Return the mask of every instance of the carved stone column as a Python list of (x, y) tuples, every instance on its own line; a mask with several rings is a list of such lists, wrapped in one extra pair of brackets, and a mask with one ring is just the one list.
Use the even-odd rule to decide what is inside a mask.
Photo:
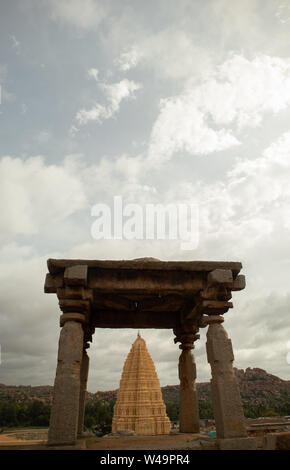
[(86, 348), (90, 345), (86, 344), (83, 350), (83, 351), (81, 367), (80, 376), (80, 391), (79, 406), (78, 429), (77, 435), (80, 437), (82, 436), (84, 426), (85, 404), (87, 385), (89, 366), (89, 357), (87, 353)]
[(69, 444), (74, 444), (77, 437), (79, 414), (80, 386), (80, 376), (83, 348), (84, 333), (82, 323), (84, 320), (84, 315), (77, 313), (67, 313), (61, 316), (61, 323), (62, 329), (60, 334), (58, 352), (58, 358), (52, 404), (48, 437), (48, 445)]
[(224, 321), (223, 317), (213, 315), (207, 318), (208, 329), (206, 346), (208, 361), (210, 363), (212, 375), (211, 384), (213, 406), (216, 424), (217, 438), (247, 437), (242, 404), (239, 388), (233, 367), (234, 356), (231, 341), (221, 323)]
[(180, 397), (179, 422), (179, 426), (180, 432), (187, 433), (199, 433), (200, 429), (199, 419), (198, 400), (196, 385), (196, 367), (194, 357), (191, 351), (194, 347), (194, 341), (200, 337), (192, 332), (179, 332), (175, 330), (177, 337), (175, 338), (175, 342), (181, 342), (179, 347), (182, 351), (179, 360)]

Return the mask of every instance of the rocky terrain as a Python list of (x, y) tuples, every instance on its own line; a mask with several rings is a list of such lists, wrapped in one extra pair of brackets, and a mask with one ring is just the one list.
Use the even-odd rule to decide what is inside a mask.
[[(268, 403), (269, 401), (278, 400), (282, 403), (290, 402), (290, 381), (283, 380), (276, 376), (267, 373), (265, 370), (257, 368), (249, 368), (245, 369), (234, 369), (239, 383), (242, 398), (244, 403), (251, 403), (251, 405), (262, 403)], [(49, 404), (52, 399), (52, 386), (11, 386), (0, 384), (0, 401), (14, 401), (18, 403), (22, 403), (37, 399)], [(104, 402), (116, 401), (117, 390), (112, 391), (99, 391), (95, 393), (87, 392), (87, 402), (99, 401)], [(165, 402), (178, 402), (179, 398), (179, 385), (169, 385), (162, 388), (163, 397)], [(197, 383), (199, 400), (207, 402), (211, 400), (210, 393), (210, 386), (209, 382)]]

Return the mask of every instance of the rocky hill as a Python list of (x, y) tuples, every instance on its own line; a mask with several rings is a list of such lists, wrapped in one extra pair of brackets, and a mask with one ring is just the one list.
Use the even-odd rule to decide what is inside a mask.
[[(283, 380), (273, 375), (269, 374), (264, 370), (257, 368), (249, 368), (245, 369), (235, 369), (241, 392), (243, 402), (253, 405), (278, 401), (282, 403), (290, 403), (290, 381)], [(26, 402), (37, 399), (49, 404), (52, 399), (52, 386), (8, 386), (0, 383), (0, 401), (14, 401), (18, 403)], [(105, 402), (115, 401), (117, 396), (117, 390), (100, 392), (94, 393), (87, 392), (87, 401), (90, 402), (98, 401)], [(179, 385), (161, 387), (163, 396), (165, 402), (178, 402), (179, 398)], [(211, 401), (210, 386), (211, 385), (207, 382), (197, 384), (199, 400), (207, 402)]]
[(52, 399), (52, 393), (53, 387), (49, 385), (41, 386), (25, 386), (21, 385), (17, 386), (0, 384), (0, 401), (14, 401), (17, 403), (23, 403), (28, 402), (34, 400), (40, 400), (46, 403), (50, 403)]
[[(263, 403), (267, 403), (278, 400), (282, 403), (290, 402), (290, 381), (283, 380), (276, 376), (269, 374), (264, 370), (259, 368), (248, 368), (244, 370), (234, 368), (239, 385), (242, 399), (244, 403), (249, 403), (252, 405)], [(175, 402), (178, 400), (179, 392), (179, 385), (174, 386), (167, 386), (162, 388), (163, 397), (165, 402)], [(211, 401), (210, 382), (204, 382), (202, 383), (197, 383), (198, 395), (200, 401)]]

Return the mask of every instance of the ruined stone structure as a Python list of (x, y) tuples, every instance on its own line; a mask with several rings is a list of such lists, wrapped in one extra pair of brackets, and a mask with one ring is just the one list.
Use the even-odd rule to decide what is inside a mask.
[(222, 324), (224, 314), (233, 306), (231, 302), (232, 292), (245, 289), (245, 277), (239, 274), (242, 266), (239, 262), (174, 261), (166, 262), (150, 258), (144, 258), (136, 260), (110, 261), (92, 260), (48, 260), (48, 271), (45, 283), (45, 293), (57, 293), (61, 311), (60, 324), (62, 328), (59, 341), (58, 358), (48, 440), (49, 445), (74, 444), (83, 430), (84, 404), (89, 362), (86, 351), (96, 328), (171, 328), (175, 335), (174, 343), (179, 342), (181, 351), (179, 362), (180, 394), (180, 432), (199, 432), (199, 424), (197, 394), (195, 382), (196, 370), (192, 350), (197, 339), (199, 328), (208, 326), (207, 339), (207, 357), (211, 367), (212, 375), (211, 386), (218, 441), (221, 449), (239, 449), (254, 448), (255, 440), (247, 437), (240, 394), (233, 368), (234, 357), (231, 342)]
[(138, 332), (137, 338), (133, 344), (125, 362), (118, 392), (117, 400), (114, 409), (114, 414), (112, 424), (112, 432), (123, 430), (133, 430), (138, 434), (144, 435), (169, 434), (171, 426), (170, 421), (166, 414), (166, 408), (163, 400), (159, 381), (153, 361), (147, 349), (145, 341)]

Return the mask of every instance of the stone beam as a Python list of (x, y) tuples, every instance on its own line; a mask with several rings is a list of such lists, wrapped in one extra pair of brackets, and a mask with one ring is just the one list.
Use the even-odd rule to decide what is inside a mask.
[(198, 272), (193, 275), (191, 272), (182, 272), (170, 271), (165, 274), (161, 271), (143, 271), (131, 272), (128, 270), (119, 271), (99, 270), (93, 270), (88, 277), (88, 287), (94, 290), (95, 293), (110, 293), (119, 294), (123, 293), (130, 294), (157, 294), (190, 293), (197, 292), (203, 288), (204, 282), (202, 273)]
[(98, 310), (96, 315), (93, 314), (91, 318), (91, 324), (97, 328), (158, 328), (175, 328), (179, 323), (179, 312), (161, 312), (143, 311), (135, 312), (115, 310)]
[(76, 265), (87, 265), (91, 269), (96, 270), (103, 269), (116, 271), (125, 270), (144, 271), (148, 270), (165, 271), (180, 271), (209, 272), (218, 269), (228, 269), (232, 271), (235, 278), (242, 268), (242, 264), (239, 262), (211, 261), (162, 261), (150, 258), (143, 258), (145, 259), (121, 260), (98, 260), (64, 259), (48, 259), (47, 264), (49, 272), (53, 275), (63, 272), (68, 267)]

